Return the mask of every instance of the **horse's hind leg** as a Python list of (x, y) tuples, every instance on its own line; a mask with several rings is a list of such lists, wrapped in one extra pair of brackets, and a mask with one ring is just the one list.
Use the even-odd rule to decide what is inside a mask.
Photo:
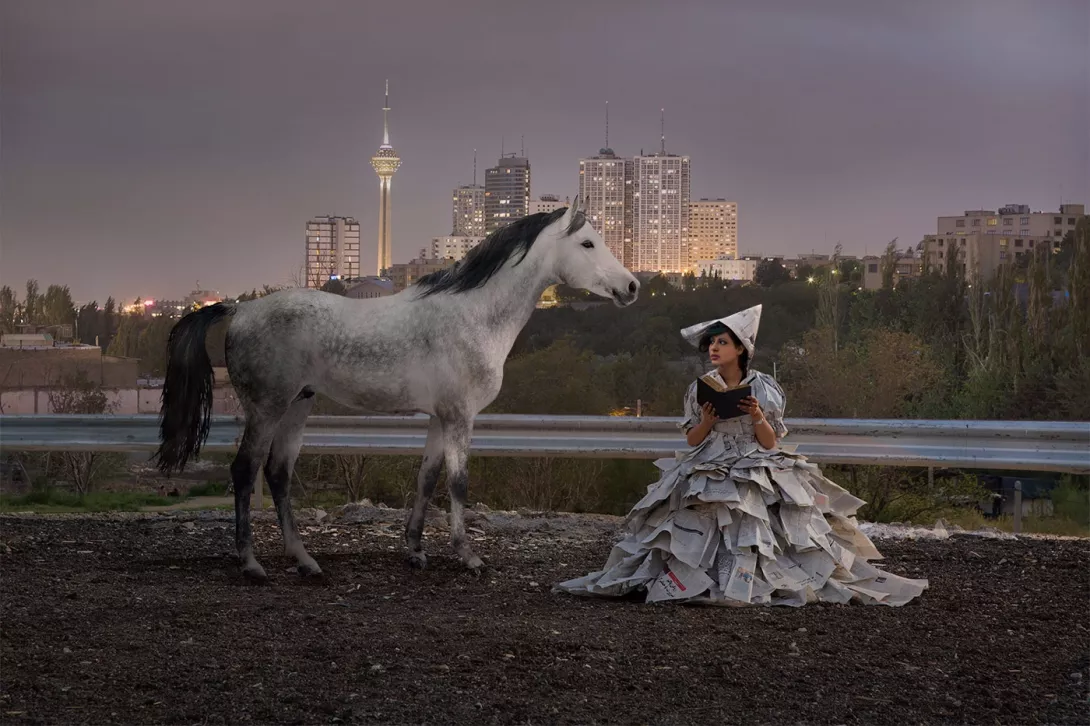
[(417, 568), (423, 568), (426, 564), (426, 556), (422, 548), (421, 540), (426, 517), (427, 508), (436, 486), (443, 462), (443, 441), (442, 428), (438, 417), (433, 416), (430, 422), (422, 464), (418, 475), (417, 492), (413, 508), (407, 523), (406, 536), (409, 564)]
[(296, 460), (300, 450), (307, 418), (313, 407), (314, 399), (312, 395), (294, 401), (280, 422), (275, 434), (264, 469), (267, 482), (277, 510), (286, 553), (295, 558), (299, 573), (304, 576), (321, 576), (321, 570), (313, 558), (306, 552), (294, 519), (290, 497), (291, 484)]
[(450, 510), (450, 526), (452, 546), (464, 564), (473, 571), (480, 571), (484, 563), (472, 550), (466, 538), (464, 519), (464, 510), (468, 493), (468, 458), (472, 434), (473, 421), (471, 417), (461, 415), (443, 419), (443, 437), (447, 471), (447, 485), (451, 500)]
[(236, 546), (244, 577), (257, 582), (264, 582), (267, 578), (266, 573), (254, 556), (252, 531), (250, 519), (250, 497), (258, 474), (267, 456), (276, 429), (277, 419), (251, 414), (247, 418), (246, 427), (236, 456), (231, 466), (231, 471), (235, 497)]

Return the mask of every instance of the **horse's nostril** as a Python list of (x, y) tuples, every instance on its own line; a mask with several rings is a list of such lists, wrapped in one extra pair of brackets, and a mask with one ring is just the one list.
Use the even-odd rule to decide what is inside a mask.
[(637, 292), (638, 287), (638, 283), (634, 280), (629, 283), (628, 289), (629, 293), (634, 294)]

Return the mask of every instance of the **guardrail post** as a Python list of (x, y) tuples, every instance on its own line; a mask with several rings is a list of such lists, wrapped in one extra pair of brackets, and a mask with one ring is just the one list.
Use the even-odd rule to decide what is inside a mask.
[(1015, 534), (1020, 534), (1022, 527), (1022, 481), (1016, 481), (1014, 487), (1014, 523), (1013, 528)]

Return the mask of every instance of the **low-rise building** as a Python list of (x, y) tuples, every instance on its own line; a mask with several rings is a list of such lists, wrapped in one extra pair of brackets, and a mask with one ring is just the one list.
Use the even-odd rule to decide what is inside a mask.
[(455, 264), (456, 260), (449, 258), (441, 259), (414, 259), (407, 263), (399, 263), (392, 265), (388, 272), (388, 277), (392, 281), (394, 292), (400, 292), (413, 284), (419, 279), (429, 274), (449, 268)]
[(711, 260), (699, 260), (694, 265), (693, 274), (697, 276), (717, 277), (722, 280), (750, 282), (754, 279), (759, 259), (751, 258), (734, 259), (729, 257)]
[(1057, 240), (1054, 236), (1014, 237), (984, 232), (976, 232), (971, 234), (954, 236), (936, 235), (927, 235), (918, 246), (921, 264), (928, 269), (945, 270), (952, 256), (956, 256), (956, 264), (967, 279), (989, 280), (994, 277), (1001, 265), (1013, 262), (1034, 251), (1043, 248), (1054, 251)]
[(388, 296), (395, 294), (394, 281), (387, 277), (370, 276), (346, 281), (345, 297), (353, 299), (370, 299)]
[[(893, 286), (896, 287), (901, 280), (918, 277), (922, 271), (923, 262), (910, 252), (899, 253), (894, 263), (893, 278)], [(863, 269), (863, 286), (865, 290), (874, 290), (881, 289), (883, 285), (883, 258), (879, 256), (869, 255), (862, 258)]]

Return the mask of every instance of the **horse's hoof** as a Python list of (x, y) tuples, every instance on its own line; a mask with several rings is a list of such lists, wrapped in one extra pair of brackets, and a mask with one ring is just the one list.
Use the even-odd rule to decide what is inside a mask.
[(417, 552), (410, 552), (407, 557), (407, 562), (412, 569), (422, 570), (426, 568), (427, 559), (425, 554), (422, 550)]
[(246, 581), (251, 584), (260, 585), (268, 584), (268, 576), (264, 570), (260, 565), (254, 564), (243, 569), (242, 573)]
[(315, 562), (312, 561), (308, 563), (302, 563), (297, 566), (297, 570), (300, 576), (306, 579), (313, 580), (323, 579), (324, 575), (321, 569)]

